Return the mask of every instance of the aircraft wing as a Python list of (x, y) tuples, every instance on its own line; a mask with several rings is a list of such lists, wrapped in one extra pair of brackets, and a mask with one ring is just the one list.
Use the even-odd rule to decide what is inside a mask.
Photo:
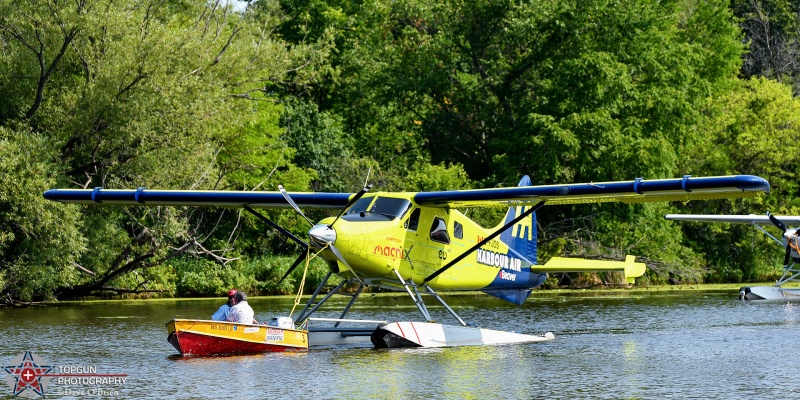
[[(774, 226), (767, 215), (721, 215), (699, 214), (668, 214), (664, 217), (669, 220), (685, 221), (706, 222), (729, 223), (752, 224), (757, 225)], [(800, 216), (773, 216), (786, 225), (800, 225)]]
[(530, 186), (523, 186), (508, 188), (482, 189), (417, 193), (414, 198), (418, 204), (433, 206), (465, 207), (530, 205), (543, 201), (548, 205), (555, 205), (606, 202), (638, 203), (649, 202), (700, 200), (731, 198), (753, 197), (770, 191), (769, 183), (761, 177), (746, 175), (706, 177), (692, 177), (687, 175), (682, 178), (647, 180), (639, 178), (629, 181)]
[[(616, 202), (631, 203), (750, 197), (769, 192), (770, 186), (766, 180), (756, 176), (739, 175), (735, 176), (695, 177), (686, 176), (682, 178), (646, 180), (640, 178), (630, 181), (528, 186), (505, 188), (428, 192), (420, 192), (413, 195), (415, 202), (422, 205), (444, 207), (480, 207), (530, 205), (543, 201), (547, 204), (570, 204), (604, 202)], [(241, 207), (248, 206), (255, 208), (290, 207), (280, 192), (179, 190), (155, 190), (142, 188), (125, 190), (96, 188), (92, 189), (50, 189), (43, 194), (46, 199), (61, 202), (106, 205), (192, 206)], [(353, 193), (330, 193), (288, 192), (292, 199), (301, 208), (343, 208)]]
[[(290, 208), (291, 206), (279, 191), (262, 192), (258, 191), (225, 191), (203, 190), (153, 190), (142, 188), (128, 190), (95, 188), (96, 189), (50, 189), (43, 194), (46, 199), (60, 202), (105, 205), (175, 206), (211, 206), (240, 208), (246, 206), (257, 208)], [(288, 192), (294, 201), (300, 208), (343, 208), (353, 194), (349, 193), (332, 193)]]

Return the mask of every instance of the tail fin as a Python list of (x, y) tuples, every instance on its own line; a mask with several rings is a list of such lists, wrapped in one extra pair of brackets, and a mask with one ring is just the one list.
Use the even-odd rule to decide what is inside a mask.
[[(531, 264), (536, 264), (538, 255), (537, 248), (538, 241), (537, 237), (536, 216), (535, 212), (519, 221), (510, 228), (501, 233), (500, 238), (510, 249), (506, 257), (516, 260), (516, 268), (508, 269), (502, 269), (493, 283), (482, 291), (487, 294), (518, 305), (522, 304), (531, 292), (531, 289), (540, 285), (546, 280), (546, 273), (533, 272)], [(525, 211), (526, 207), (521, 206), (517, 207), (510, 207), (503, 222), (497, 226), (496, 230), (509, 223)], [(531, 186), (531, 181), (528, 176), (524, 176), (518, 186)]]
[[(501, 240), (511, 248), (532, 263), (537, 265), (538, 249), (537, 244), (536, 213), (534, 212), (528, 217), (520, 221), (511, 228), (507, 230), (500, 235)], [(525, 211), (526, 207), (510, 207), (507, 212), (505, 219), (500, 225), (501, 226), (508, 223), (519, 215)], [(532, 186), (530, 178), (526, 175), (520, 181), (518, 186)]]

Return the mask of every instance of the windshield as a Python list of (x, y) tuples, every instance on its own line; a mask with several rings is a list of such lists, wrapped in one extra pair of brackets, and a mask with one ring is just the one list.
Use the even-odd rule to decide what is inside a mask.
[(367, 209), (374, 198), (372, 197), (362, 197), (348, 210), (347, 215), (352, 214), (356, 214), (367, 211)]
[(377, 214), (393, 219), (402, 217), (412, 205), (408, 199), (403, 199), (383, 197), (378, 196), (374, 198), (363, 198), (354, 204), (348, 212), (347, 215), (360, 214)]

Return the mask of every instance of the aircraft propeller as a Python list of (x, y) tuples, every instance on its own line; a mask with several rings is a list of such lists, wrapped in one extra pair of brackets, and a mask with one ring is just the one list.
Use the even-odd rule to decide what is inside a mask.
[[(336, 232), (333, 227), (340, 217), (346, 213), (352, 206), (372, 188), (372, 185), (367, 185), (352, 197), (330, 224), (315, 224), (308, 219), (281, 184), (278, 187), (281, 193), (288, 203), (313, 227), (307, 232), (310, 239), (310, 243), (306, 243), (298, 239), (296, 241), (305, 247), (306, 251), (300, 254), (295, 262), (290, 267), (279, 281), (278, 285), (301, 263), (303, 259), (309, 255), (312, 245), (316, 248), (321, 249), (327, 246), (338, 260), (343, 264), (350, 269), (349, 264), (334, 244), (336, 240)], [(281, 232), (289, 235), (290, 238), (295, 236), (284, 229), (279, 228)], [(274, 227), (277, 225), (270, 223)]]
[(784, 261), (784, 266), (788, 265), (791, 257), (790, 239), (786, 237), (786, 232), (788, 229), (784, 223), (776, 218), (776, 217), (767, 210), (767, 215), (771, 222), (782, 231), (783, 236), (784, 235), (786, 243), (786, 249)]
[(293, 207), (295, 211), (301, 215), (311, 226), (314, 226), (314, 223), (308, 218), (305, 215), (297, 205), (291, 198), (287, 192), (282, 185), (278, 185), (278, 188), (282, 195), (289, 204)]
[(768, 211), (767, 210), (767, 215), (771, 222), (783, 232), (781, 233), (785, 233), (787, 229), (786, 225), (775, 217), (775, 216)]

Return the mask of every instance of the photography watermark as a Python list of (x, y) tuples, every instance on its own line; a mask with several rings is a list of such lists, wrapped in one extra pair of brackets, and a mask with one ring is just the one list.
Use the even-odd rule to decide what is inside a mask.
[(128, 374), (106, 374), (98, 373), (96, 365), (53, 365), (29, 351), (27, 351), (11, 360), (11, 365), (4, 366), (4, 370), (8, 373), (6, 381), (11, 389), (13, 396), (21, 396), (33, 398), (56, 395), (62, 395), (86, 397), (98, 396), (104, 398), (120, 396), (120, 389), (127, 383)]

